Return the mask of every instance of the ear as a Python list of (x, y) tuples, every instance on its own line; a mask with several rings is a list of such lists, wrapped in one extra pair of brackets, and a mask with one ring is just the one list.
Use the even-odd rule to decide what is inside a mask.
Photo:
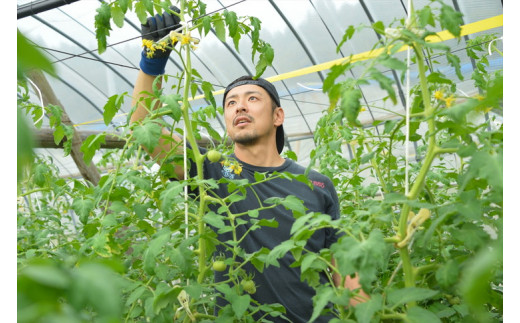
[(279, 126), (283, 124), (285, 116), (284, 111), (281, 107), (278, 107), (274, 110), (273, 115), (274, 126)]

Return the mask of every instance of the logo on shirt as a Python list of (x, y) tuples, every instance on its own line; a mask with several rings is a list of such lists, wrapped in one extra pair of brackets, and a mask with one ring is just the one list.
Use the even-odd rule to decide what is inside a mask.
[(313, 185), (317, 186), (321, 188), (325, 188), (325, 184), (322, 182), (316, 181), (312, 181)]

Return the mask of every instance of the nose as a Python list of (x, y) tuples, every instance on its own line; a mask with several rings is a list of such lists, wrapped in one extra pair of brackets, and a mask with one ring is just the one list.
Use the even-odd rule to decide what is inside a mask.
[(247, 110), (247, 106), (244, 104), (242, 100), (239, 100), (236, 105), (236, 111), (237, 113), (246, 111)]

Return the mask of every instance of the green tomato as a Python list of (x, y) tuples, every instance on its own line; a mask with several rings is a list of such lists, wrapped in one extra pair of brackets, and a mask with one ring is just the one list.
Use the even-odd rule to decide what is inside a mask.
[(207, 154), (207, 158), (212, 162), (216, 162), (220, 161), (222, 154), (219, 152), (215, 150), (210, 150)]
[(244, 290), (245, 291), (250, 294), (254, 294), (256, 292), (256, 288), (255, 283), (251, 280), (242, 280), (241, 284)]
[(218, 260), (213, 262), (212, 266), (215, 271), (224, 271), (226, 268), (226, 263), (225, 265), (224, 261)]

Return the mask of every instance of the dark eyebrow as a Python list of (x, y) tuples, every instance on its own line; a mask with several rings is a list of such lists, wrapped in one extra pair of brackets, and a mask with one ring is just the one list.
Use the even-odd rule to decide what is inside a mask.
[[(254, 94), (256, 94), (262, 96), (263, 96), (262, 93), (263, 92), (257, 91), (251, 90), (253, 91), (248, 91), (243, 94), (247, 96), (249, 95)], [(238, 96), (238, 94), (232, 94), (234, 95), (227, 96), (225, 101), (227, 105), (228, 100), (233, 98), (237, 98)]]

